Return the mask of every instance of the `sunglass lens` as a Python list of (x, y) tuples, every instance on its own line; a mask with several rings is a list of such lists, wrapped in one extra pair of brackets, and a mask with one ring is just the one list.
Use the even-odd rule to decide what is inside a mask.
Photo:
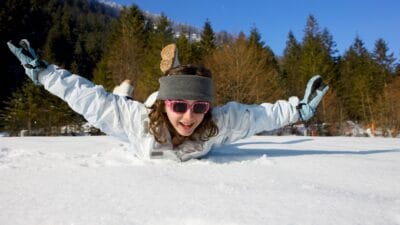
[(187, 110), (187, 104), (183, 102), (175, 102), (173, 105), (173, 111), (180, 113), (185, 113)]
[(208, 105), (205, 103), (195, 103), (193, 106), (193, 112), (196, 113), (206, 113), (208, 108)]

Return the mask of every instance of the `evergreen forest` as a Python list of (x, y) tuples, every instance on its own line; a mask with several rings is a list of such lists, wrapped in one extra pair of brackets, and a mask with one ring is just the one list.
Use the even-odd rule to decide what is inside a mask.
[[(6, 43), (10, 40), (28, 39), (43, 59), (84, 77), (110, 91), (123, 80), (130, 79), (135, 87), (133, 98), (138, 101), (144, 101), (150, 94), (158, 89), (158, 78), (163, 75), (160, 69), (160, 52), (163, 47), (171, 43), (176, 43), (179, 50), (179, 59), (182, 64), (192, 63), (204, 65), (212, 71), (215, 84), (215, 105), (221, 105), (231, 101), (237, 101), (248, 104), (257, 104), (295, 96), (302, 98), (307, 81), (315, 74), (320, 74), (330, 86), (330, 90), (323, 100), (316, 115), (308, 124), (319, 129), (319, 135), (345, 135), (348, 121), (367, 127), (378, 127), (384, 136), (397, 136), (400, 132), (400, 65), (385, 39), (377, 39), (372, 50), (367, 50), (361, 36), (354, 37), (354, 41), (342, 55), (338, 53), (333, 36), (328, 29), (319, 25), (313, 14), (304, 19), (303, 37), (297, 37), (289, 30), (283, 55), (278, 55), (264, 42), (256, 27), (250, 27), (248, 36), (243, 32), (234, 35), (225, 31), (215, 32), (212, 27), (212, 21), (206, 20), (200, 30), (200, 40), (192, 38), (193, 30), (190, 26), (178, 26), (164, 14), (156, 17), (147, 15), (136, 5), (118, 10), (92, 0), (0, 0), (0, 130), (12, 135), (21, 135), (21, 130), (27, 135), (68, 135), (81, 134), (85, 120), (79, 115), (69, 109), (68, 105), (39, 86), (34, 85), (24, 74), (24, 69), (8, 49)], [(100, 133), (97, 129), (91, 129), (91, 133)]]

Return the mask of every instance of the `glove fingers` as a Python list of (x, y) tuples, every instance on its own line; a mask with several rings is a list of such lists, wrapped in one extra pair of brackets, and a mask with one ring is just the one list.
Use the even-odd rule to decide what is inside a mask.
[(300, 115), (300, 120), (301, 118), (304, 122), (310, 119), (315, 113), (317, 107), (320, 102), (329, 89), (329, 86), (323, 83), (323, 81), (320, 75), (317, 75), (313, 77), (308, 81), (304, 97), (298, 107)]
[(314, 85), (319, 82), (316, 81), (322, 80), (322, 79), (320, 75), (315, 75), (308, 81), (305, 92), (304, 97), (302, 101), (306, 103), (307, 103), (313, 98), (310, 98), (310, 96), (315, 90)]
[(322, 86), (324, 85), (321, 77), (317, 77), (313, 82), (311, 88), (311, 93), (315, 92), (316, 90), (321, 89)]
[(33, 60), (33, 59), (29, 57), (22, 52), (22, 48), (14, 47), (16, 46), (9, 41), (7, 44), (10, 50), (20, 61), (23, 65), (27, 64)]
[(313, 100), (318, 94), (317, 91), (322, 91), (326, 86), (323, 82), (321, 77), (316, 78), (312, 84), (309, 97), (308, 96), (307, 102), (309, 102)]
[(35, 52), (31, 47), (29, 41), (26, 39), (22, 39), (19, 43), (19, 45), (24, 49), (22, 50), (26, 51), (26, 54), (30, 54), (30, 55), (32, 59), (37, 59), (37, 56)]

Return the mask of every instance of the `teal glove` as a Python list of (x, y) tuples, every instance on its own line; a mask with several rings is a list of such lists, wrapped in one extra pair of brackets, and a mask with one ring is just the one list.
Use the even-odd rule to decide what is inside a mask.
[(323, 83), (323, 81), (320, 75), (315, 75), (317, 76), (314, 76), (308, 81), (307, 86), (305, 92), (304, 98), (302, 99), (297, 107), (298, 110), (300, 115), (300, 119), (303, 121), (306, 121), (310, 119), (315, 113), (318, 106), (324, 95), (325, 95), (329, 88), (329, 86)]
[(25, 72), (32, 81), (37, 85), (39, 85), (38, 76), (39, 72), (47, 68), (48, 64), (48, 63), (42, 60), (40, 60), (34, 50), (30, 47), (30, 43), (25, 39), (22, 39), (19, 43), (20, 47), (16, 47), (11, 41), (7, 42), (7, 44), (10, 50), (19, 60), (24, 67), (25, 68)]

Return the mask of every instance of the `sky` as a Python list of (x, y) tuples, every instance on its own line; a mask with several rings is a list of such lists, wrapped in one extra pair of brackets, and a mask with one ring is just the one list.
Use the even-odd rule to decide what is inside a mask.
[(313, 0), (283, 0), (279, 1), (265, 0), (203, 0), (199, 1), (181, 0), (114, 0), (123, 5), (129, 6), (134, 3), (139, 6), (142, 10), (157, 14), (163, 13), (173, 21), (187, 24), (202, 28), (206, 20), (210, 21), (215, 32), (224, 30), (236, 35), (242, 31), (247, 34), (254, 25), (260, 33), (263, 41), (278, 55), (282, 55), (289, 31), (292, 31), (299, 42), (303, 37), (303, 32), (307, 18), (310, 14), (314, 16), (321, 28), (327, 28), (336, 44), (336, 48), (341, 54), (352, 45), (356, 37), (360, 37), (368, 50), (372, 51), (376, 40), (383, 38), (388, 45), (389, 51), (393, 53), (396, 58), (400, 58), (400, 1), (396, 0), (337, 0), (333, 1)]
[(65, 137), (0, 137), (0, 225), (36, 225), (40, 224), (75, 225), (135, 225), (241, 225), (245, 224), (258, 225), (306, 224), (335, 225), (361, 224), (366, 225), (400, 225), (400, 138), (265, 136), (255, 136), (214, 150), (207, 158), (179, 163), (166, 160), (141, 160), (135, 157), (127, 144), (107, 136), (91, 136)]

